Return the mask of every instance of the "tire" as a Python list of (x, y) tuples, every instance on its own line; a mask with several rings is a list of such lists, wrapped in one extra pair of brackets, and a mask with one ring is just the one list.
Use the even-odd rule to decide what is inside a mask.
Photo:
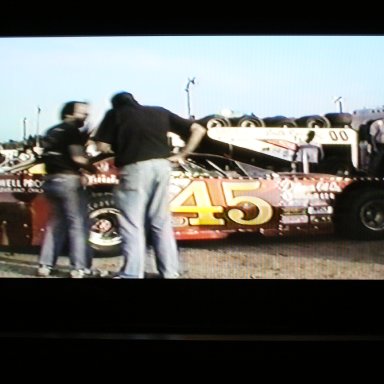
[(331, 124), (329, 120), (325, 116), (315, 115), (312, 115), (308, 116), (304, 116), (297, 119), (295, 121), (298, 127), (304, 127), (315, 128), (316, 126), (322, 128), (330, 128)]
[(118, 216), (120, 215), (120, 211), (116, 208), (112, 193), (100, 193), (92, 196), (90, 200), (89, 207), (90, 230), (89, 243), (96, 257), (103, 257), (116, 256), (120, 254), (121, 238), (119, 234), (119, 229)]
[(340, 196), (342, 200), (342, 204), (337, 215), (336, 228), (341, 234), (353, 239), (375, 240), (384, 239), (384, 191), (372, 188), (373, 189), (361, 189), (353, 191), (344, 196)]
[(227, 127), (232, 126), (230, 122), (226, 117), (218, 115), (210, 115), (208, 116), (197, 120), (198, 123), (204, 126), (208, 129), (218, 127)]
[(277, 116), (273, 117), (267, 117), (263, 119), (266, 127), (283, 127), (285, 126), (288, 127), (297, 127), (297, 125), (294, 118), (288, 118), (284, 116)]
[(264, 127), (265, 125), (264, 121), (261, 119), (255, 116), (251, 115), (245, 115), (240, 118), (237, 124), (240, 127)]
[(349, 126), (350, 128), (352, 121), (352, 115), (349, 113), (328, 113), (324, 115), (330, 122), (332, 127), (339, 127), (344, 128), (342, 127)]

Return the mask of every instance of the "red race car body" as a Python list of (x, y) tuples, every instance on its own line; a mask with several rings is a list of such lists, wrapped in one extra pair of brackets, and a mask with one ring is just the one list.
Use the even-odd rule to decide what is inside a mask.
[[(203, 154), (192, 154), (185, 163), (173, 169), (170, 184), (170, 206), (176, 238), (180, 240), (199, 239), (219, 239), (236, 232), (256, 232), (266, 236), (279, 236), (319, 234), (338, 232), (358, 238), (378, 239), (384, 237), (384, 184), (382, 179), (362, 177), (351, 178), (324, 174), (278, 173), (220, 156)], [(14, 166), (0, 174), (0, 245), (41, 245), (47, 219), (49, 215), (49, 205), (42, 192), (44, 168), (38, 159)], [(119, 210), (115, 207), (113, 199), (113, 187), (118, 184), (118, 171), (114, 165), (113, 157), (100, 156), (93, 159), (98, 170), (97, 174), (88, 176), (88, 189), (90, 193), (90, 204), (89, 209), (91, 221), (90, 242), (95, 249), (103, 254), (117, 253), (120, 242), (118, 227)]]

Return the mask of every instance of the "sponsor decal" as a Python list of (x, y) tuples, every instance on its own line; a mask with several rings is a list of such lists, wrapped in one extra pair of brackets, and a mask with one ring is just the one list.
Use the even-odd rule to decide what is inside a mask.
[(87, 185), (89, 186), (99, 184), (103, 184), (110, 185), (110, 184), (114, 185), (119, 183), (119, 181), (116, 175), (112, 174), (113, 175), (102, 175), (104, 174), (88, 175), (89, 174), (85, 175), (87, 179)]
[(326, 182), (324, 181), (319, 181), (316, 185), (315, 187), (317, 192), (341, 192), (342, 190), (342, 189), (339, 184), (335, 181)]
[(41, 187), (44, 181), (40, 179), (20, 178), (16, 179), (15, 177), (11, 179), (0, 179), (0, 192), (7, 193), (5, 192), (12, 193), (23, 193), (27, 192), (32, 193), (41, 193), (43, 192)]
[(307, 215), (281, 215), (280, 223), (285, 224), (299, 224), (308, 223), (309, 220)]
[[(291, 202), (294, 200), (302, 201), (302, 205), (304, 201), (331, 200), (335, 199), (335, 193), (343, 191), (337, 181), (319, 181), (315, 184), (306, 184), (294, 181), (287, 179), (283, 179), (279, 184), (281, 191), (281, 197), (284, 202)], [(310, 205), (316, 205), (315, 203)]]
[(308, 207), (308, 213), (311, 214), (332, 214), (333, 212), (333, 207), (331, 206), (316, 206), (318, 207), (310, 206), (312, 207)]
[(108, 172), (110, 168), (110, 166), (108, 162), (106, 161), (102, 162), (101, 162), (95, 165), (96, 168), (101, 172)]

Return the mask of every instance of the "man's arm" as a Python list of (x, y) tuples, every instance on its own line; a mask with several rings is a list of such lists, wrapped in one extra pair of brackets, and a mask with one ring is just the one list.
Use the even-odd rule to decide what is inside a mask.
[(83, 169), (91, 173), (95, 173), (96, 169), (93, 164), (90, 163), (89, 160), (85, 154), (84, 147), (76, 144), (77, 145), (71, 145), (69, 146), (69, 150), (71, 157), (71, 159)]
[(99, 141), (96, 141), (96, 147), (99, 152), (106, 153), (113, 153), (113, 151), (111, 147), (111, 144)]
[(190, 129), (191, 133), (191, 134), (186, 144), (179, 153), (176, 154), (169, 157), (168, 160), (172, 162), (176, 162), (183, 161), (186, 157), (187, 156), (196, 149), (199, 144), (206, 133), (206, 128), (199, 124), (195, 122), (193, 122)]
[(377, 150), (377, 143), (376, 136), (378, 133), (380, 128), (379, 125), (379, 121), (377, 120), (370, 125), (369, 133), (370, 135), (370, 143), (372, 146), (373, 151), (376, 152)]
[(99, 126), (92, 134), (90, 138), (96, 145), (97, 151), (104, 153), (113, 153), (112, 148), (112, 144), (115, 140), (116, 132), (116, 118), (114, 110), (110, 110), (106, 112), (106, 113)]

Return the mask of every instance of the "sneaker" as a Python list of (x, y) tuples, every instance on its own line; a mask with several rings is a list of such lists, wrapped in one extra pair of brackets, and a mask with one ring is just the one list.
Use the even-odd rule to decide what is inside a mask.
[(111, 277), (113, 279), (139, 279), (139, 277), (135, 277), (119, 272), (115, 273), (113, 273), (108, 277)]
[(110, 275), (110, 271), (106, 270), (98, 270), (98, 275), (96, 276), (104, 278), (105, 277), (109, 277)]
[(86, 268), (85, 270), (84, 268), (84, 272), (86, 276), (87, 277), (91, 277), (89, 278), (96, 277), (108, 277), (109, 275), (109, 271), (107, 270), (94, 269)]
[(86, 274), (84, 270), (82, 269), (74, 269), (70, 271), (70, 278), (85, 278), (86, 276)]
[(111, 272), (109, 275), (110, 278), (115, 279), (124, 279), (125, 277), (119, 272)]
[(51, 273), (52, 271), (52, 267), (45, 265), (40, 265), (37, 270), (37, 276), (42, 277), (48, 277)]

